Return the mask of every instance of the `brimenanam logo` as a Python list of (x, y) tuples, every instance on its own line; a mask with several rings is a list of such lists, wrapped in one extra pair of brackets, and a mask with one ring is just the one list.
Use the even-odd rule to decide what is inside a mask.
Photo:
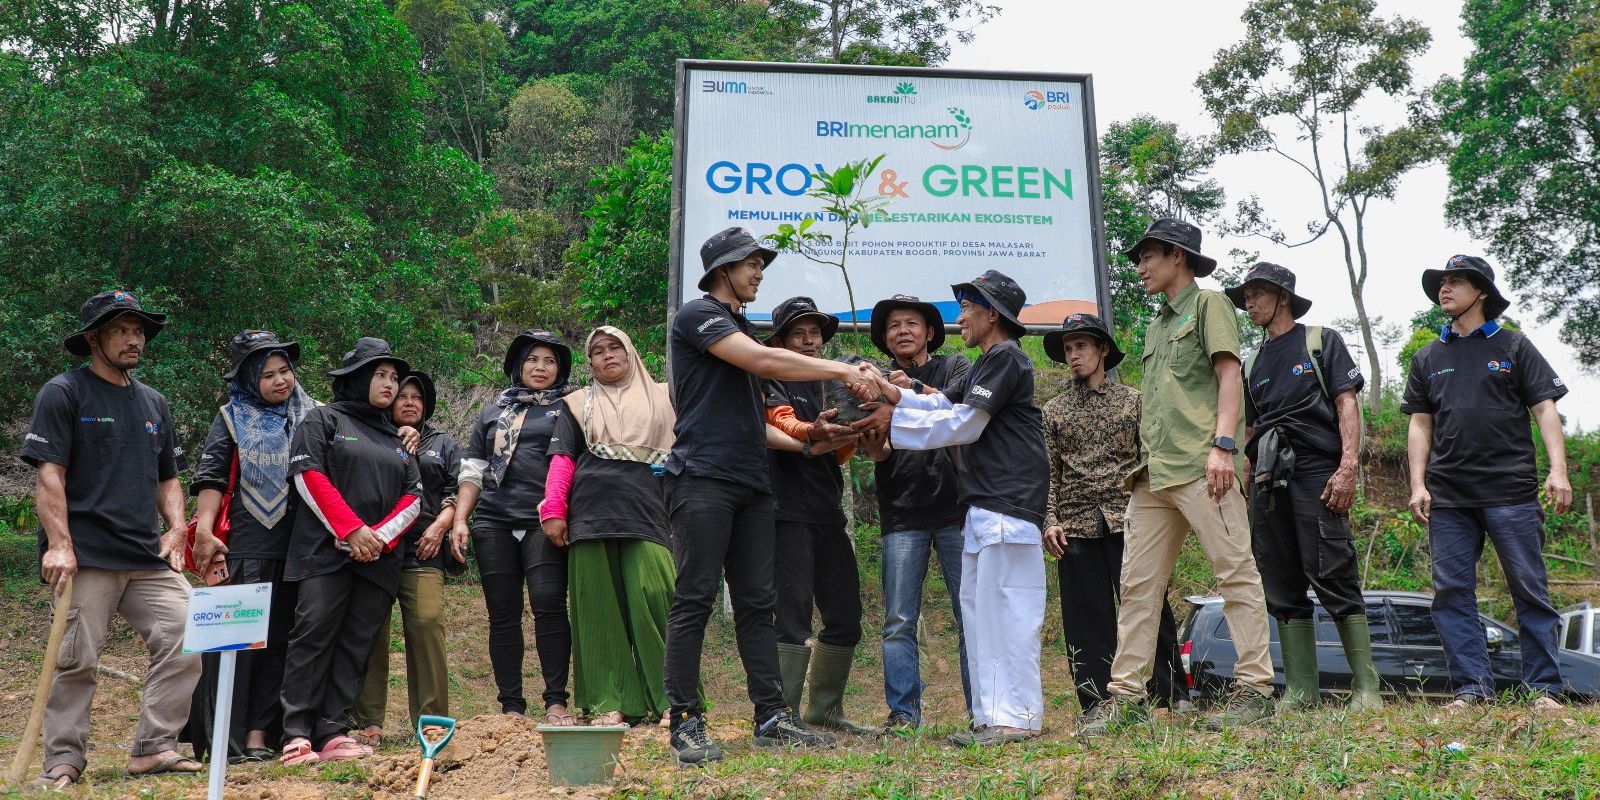
[(752, 85), (747, 81), (733, 80), (717, 80), (707, 79), (701, 81), (701, 93), (747, 95), (773, 95), (772, 91), (764, 87)]
[(915, 85), (908, 81), (902, 81), (897, 83), (892, 94), (882, 95), (867, 95), (867, 104), (914, 104), (918, 101)]
[(941, 150), (951, 151), (962, 149), (971, 139), (971, 118), (964, 109), (951, 107), (947, 109), (951, 119), (947, 122), (927, 124), (901, 124), (887, 123), (877, 124), (827, 120), (816, 120), (816, 136), (824, 138), (905, 139), (924, 139)]
[(1030, 110), (1067, 110), (1071, 109), (1069, 92), (1065, 90), (1028, 90), (1023, 97), (1023, 104)]

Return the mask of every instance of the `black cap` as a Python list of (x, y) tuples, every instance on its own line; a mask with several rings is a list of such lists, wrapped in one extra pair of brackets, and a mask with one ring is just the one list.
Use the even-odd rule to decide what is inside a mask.
[(1044, 350), (1048, 357), (1059, 363), (1067, 363), (1064, 348), (1064, 341), (1067, 335), (1080, 333), (1093, 336), (1107, 345), (1108, 349), (1103, 365), (1106, 370), (1114, 369), (1124, 358), (1124, 354), (1120, 349), (1105, 322), (1096, 315), (1079, 313), (1070, 315), (1063, 320), (1061, 329), (1050, 331), (1044, 334)]
[(566, 381), (570, 374), (573, 359), (570, 347), (562, 341), (556, 333), (540, 329), (531, 329), (517, 335), (508, 346), (503, 363), (503, 373), (515, 384), (520, 384), (520, 367), (527, 351), (534, 345), (541, 345), (549, 347), (555, 352), (558, 363), (558, 376), (554, 385), (559, 385)]
[(810, 297), (799, 296), (786, 299), (772, 310), (773, 331), (766, 341), (769, 346), (782, 346), (781, 339), (789, 327), (807, 318), (815, 318), (819, 324), (824, 344), (833, 338), (839, 326), (839, 318), (818, 310), (814, 301)]
[(1154, 240), (1173, 245), (1189, 253), (1193, 273), (1197, 278), (1209, 275), (1217, 266), (1216, 260), (1200, 253), (1202, 231), (1192, 224), (1175, 218), (1158, 218), (1149, 225), (1141, 239), (1125, 252), (1128, 258), (1136, 264), (1139, 260), (1140, 252), (1145, 242)]
[(402, 377), (409, 373), (410, 369), (408, 362), (396, 356), (387, 341), (373, 337), (360, 337), (352, 350), (344, 354), (339, 368), (331, 370), (327, 374), (336, 377), (350, 374), (371, 363), (381, 361), (389, 361), (395, 363)]
[(1444, 276), (1449, 273), (1464, 273), (1477, 287), (1488, 295), (1484, 302), (1485, 319), (1496, 319), (1509, 307), (1510, 302), (1500, 291), (1495, 282), (1495, 274), (1491, 266), (1481, 257), (1458, 254), (1450, 258), (1443, 269), (1429, 269), (1424, 271), (1421, 283), (1430, 301), (1436, 303)]
[(964, 292), (974, 292), (983, 297), (994, 310), (998, 312), (1008, 331), (1016, 338), (1026, 335), (1026, 328), (1017, 318), (1026, 303), (1026, 294), (1013, 279), (996, 270), (989, 270), (968, 282), (952, 285), (952, 290), (958, 300)]
[(293, 342), (281, 342), (273, 331), (251, 329), (242, 331), (233, 338), (230, 344), (230, 351), (233, 363), (231, 368), (222, 376), (228, 380), (234, 379), (245, 360), (257, 352), (279, 350), (284, 351), (291, 365), (299, 360), (301, 352), (300, 344)]
[[(421, 371), (414, 371), (407, 374), (400, 382), (400, 388), (404, 388), (407, 383), (416, 382), (423, 399), (423, 421), (430, 419), (434, 414), (437, 402), (437, 396), (435, 382), (429, 374)], [(398, 390), (395, 397), (398, 399)]]
[(1295, 320), (1301, 317), (1312, 307), (1312, 301), (1295, 294), (1296, 276), (1292, 271), (1282, 266), (1266, 262), (1258, 262), (1250, 267), (1237, 287), (1224, 288), (1224, 292), (1238, 309), (1245, 310), (1244, 288), (1251, 283), (1258, 281), (1275, 285), (1289, 293), (1291, 315)]
[(924, 318), (928, 327), (933, 331), (933, 336), (928, 345), (928, 353), (936, 352), (945, 342), (945, 324), (937, 307), (931, 303), (921, 301), (918, 297), (902, 294), (897, 294), (890, 298), (880, 301), (873, 307), (870, 324), (870, 339), (875, 346), (886, 355), (894, 355), (887, 345), (886, 330), (889, 315), (895, 310), (906, 309), (918, 311)]
[(122, 290), (113, 290), (95, 294), (83, 303), (80, 312), (82, 327), (63, 340), (63, 346), (72, 354), (81, 357), (88, 357), (90, 353), (85, 335), (98, 329), (125, 313), (133, 313), (142, 320), (147, 342), (157, 336), (166, 323), (166, 313), (146, 312), (132, 293)]
[(736, 264), (752, 254), (760, 254), (768, 267), (778, 255), (777, 251), (763, 246), (749, 230), (741, 227), (730, 227), (710, 237), (701, 245), (700, 252), (704, 273), (697, 285), (700, 290), (708, 291), (713, 270), (731, 264)]

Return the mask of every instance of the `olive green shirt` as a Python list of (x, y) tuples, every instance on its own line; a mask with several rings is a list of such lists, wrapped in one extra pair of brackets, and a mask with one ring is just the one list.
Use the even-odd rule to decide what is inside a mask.
[[(1222, 292), (1201, 289), (1193, 283), (1173, 299), (1167, 300), (1147, 329), (1142, 357), (1143, 381), (1140, 438), (1145, 459), (1129, 477), (1130, 487), (1144, 468), (1149, 470), (1150, 490), (1157, 491), (1186, 484), (1203, 477), (1216, 434), (1219, 385), (1213, 367), (1213, 357), (1224, 352), (1238, 358), (1242, 342), (1233, 304)], [(1242, 404), (1235, 440), (1242, 443), (1244, 439)], [(1244, 476), (1243, 455), (1235, 454), (1237, 475)]]

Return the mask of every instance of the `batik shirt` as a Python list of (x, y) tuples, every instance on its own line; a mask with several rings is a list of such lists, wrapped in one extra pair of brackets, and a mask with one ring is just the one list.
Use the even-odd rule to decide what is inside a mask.
[(1045, 438), (1051, 471), (1045, 527), (1060, 526), (1069, 538), (1101, 538), (1103, 528), (1120, 535), (1129, 495), (1123, 479), (1139, 465), (1140, 392), (1126, 385), (1107, 381), (1093, 389), (1075, 381), (1043, 408)]

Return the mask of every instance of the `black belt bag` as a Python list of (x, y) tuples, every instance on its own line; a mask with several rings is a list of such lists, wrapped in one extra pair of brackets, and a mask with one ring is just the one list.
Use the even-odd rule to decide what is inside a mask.
[(1252, 467), (1252, 480), (1256, 491), (1273, 492), (1287, 486), (1294, 470), (1295, 454), (1287, 438), (1280, 434), (1279, 428), (1273, 427), (1268, 429), (1258, 437), (1256, 447), (1256, 457)]

